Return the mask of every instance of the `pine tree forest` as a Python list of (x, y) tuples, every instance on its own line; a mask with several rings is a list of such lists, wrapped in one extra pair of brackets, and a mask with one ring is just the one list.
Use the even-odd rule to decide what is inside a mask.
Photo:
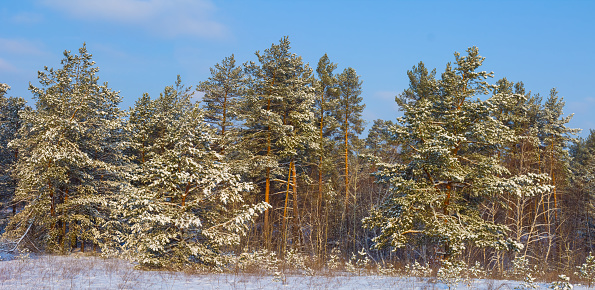
[(406, 72), (410, 85), (394, 98), (400, 110), (392, 120), (363, 121), (363, 80), (351, 66), (341, 71), (326, 53), (313, 67), (292, 51), (288, 37), (255, 54), (255, 61), (243, 62), (230, 55), (211, 67), (210, 77), (190, 86), (179, 76), (157, 96), (141, 95), (128, 111), (119, 107), (122, 96), (97, 76), (99, 69), (84, 45), (77, 52), (65, 51), (59, 68), (44, 68), (29, 88), (35, 103), (27, 105), (23, 98), (10, 96), (10, 84), (0, 84), (0, 193), (2, 240), (13, 248), (48, 254), (67, 255), (75, 251), (128, 259), (144, 269), (195, 269), (223, 271), (233, 269), (242, 259), (258, 257), (296, 265), (297, 259), (315, 271), (347, 267), (390, 269), (428, 269), (427, 275), (445, 275), (447, 269), (480, 269), (497, 277), (513, 277), (522, 268), (537, 276), (560, 272), (587, 281), (595, 280), (595, 261), (590, 254), (595, 245), (595, 130), (585, 138), (577, 138), (580, 129), (567, 127), (572, 115), (564, 111), (563, 93), (552, 89), (547, 97), (532, 93), (521, 80), (493, 79), (493, 73), (481, 70), (484, 58), (476, 47), (457, 53), (441, 72), (419, 63)]

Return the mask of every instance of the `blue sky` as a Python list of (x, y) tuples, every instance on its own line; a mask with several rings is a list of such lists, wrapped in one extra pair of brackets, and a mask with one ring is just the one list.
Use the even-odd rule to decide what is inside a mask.
[(584, 129), (580, 136), (586, 136), (590, 128), (595, 129), (595, 55), (595, 1), (305, 1), (124, 0), (4, 0), (0, 8), (0, 82), (8, 83), (12, 88), (8, 95), (25, 97), (33, 105), (28, 87), (29, 81), (37, 85), (37, 72), (45, 66), (58, 68), (64, 50), (76, 51), (85, 41), (100, 70), (99, 77), (123, 97), (122, 108), (128, 109), (145, 91), (155, 97), (180, 74), (185, 84), (195, 85), (209, 77), (209, 68), (231, 54), (240, 62), (255, 60), (254, 51), (265, 49), (287, 35), (292, 43), (292, 50), (313, 67), (325, 52), (339, 66), (338, 73), (347, 67), (354, 67), (363, 80), (364, 116), (370, 124), (375, 119), (394, 120), (399, 114), (393, 97), (408, 87), (407, 71), (420, 61), (442, 73), (447, 62), (454, 61), (454, 51), (464, 52), (467, 47), (476, 46), (486, 59), (483, 70), (495, 72), (495, 79), (506, 77), (512, 81), (523, 81), (527, 89), (546, 97), (554, 86), (566, 102), (565, 113), (575, 113), (571, 127)]

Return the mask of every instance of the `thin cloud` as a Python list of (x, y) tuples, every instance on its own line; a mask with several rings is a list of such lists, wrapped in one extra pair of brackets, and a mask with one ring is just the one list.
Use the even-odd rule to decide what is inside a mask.
[(595, 97), (583, 97), (585, 98), (574, 100), (576, 101), (567, 102), (567, 108), (564, 110), (570, 113), (581, 114), (586, 114), (589, 112), (593, 111), (594, 108), (595, 110)]
[(395, 96), (399, 95), (398, 94), (398, 93), (394, 91), (375, 91), (373, 95), (375, 101), (381, 103), (384, 109), (385, 108), (389, 107), (393, 110), (397, 111), (400, 109), (395, 101)]
[(227, 30), (224, 25), (212, 19), (216, 8), (209, 0), (150, 0), (146, 1), (134, 0), (105, 0), (101, 1), (91, 0), (41, 0), (42, 3), (54, 9), (65, 12), (73, 17), (93, 21), (105, 21), (139, 27), (153, 33), (168, 37), (191, 36), (214, 38), (224, 38), (227, 34)]
[(394, 103), (395, 97), (397, 94), (397, 92), (393, 91), (378, 91), (373, 94), (376, 96), (376, 97), (382, 100), (389, 101), (393, 101)]
[(39, 23), (44, 19), (42, 15), (37, 13), (26, 12), (22, 12), (15, 15), (10, 18), (13, 23), (24, 24), (35, 24)]
[(45, 53), (39, 49), (40, 45), (26, 40), (0, 38), (0, 52), (6, 54), (29, 55), (42, 55)]
[(7, 61), (1, 58), (0, 59), (0, 71), (2, 71), (4, 73), (19, 73), (20, 71), (13, 65)]
[(92, 50), (97, 52), (101, 52), (115, 58), (123, 59), (127, 59), (129, 60), (135, 58), (135, 56), (125, 52), (125, 51), (118, 48), (112, 45), (103, 43), (93, 43), (92, 48)]

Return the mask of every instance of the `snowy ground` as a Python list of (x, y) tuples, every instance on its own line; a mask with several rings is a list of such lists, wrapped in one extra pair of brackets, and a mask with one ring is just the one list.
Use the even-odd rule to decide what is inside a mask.
[[(446, 285), (429, 282), (428, 278), (372, 276), (349, 276), (345, 275), (327, 276), (286, 276), (285, 282), (280, 281), (271, 276), (257, 276), (245, 274), (187, 274), (179, 272), (153, 271), (142, 271), (134, 269), (131, 264), (123, 260), (78, 256), (41, 256), (22, 260), (0, 261), (0, 289), (361, 289), (449, 289)], [(470, 287), (461, 283), (457, 289), (512, 289), (518, 286), (519, 282), (509, 281), (487, 280), (476, 280)], [(543, 289), (549, 285), (542, 284)]]

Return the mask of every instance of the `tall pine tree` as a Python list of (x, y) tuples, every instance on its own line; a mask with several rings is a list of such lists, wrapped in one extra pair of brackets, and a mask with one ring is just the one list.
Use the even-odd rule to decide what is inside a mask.
[[(146, 148), (144, 159), (132, 172), (131, 181), (115, 204), (117, 219), (126, 221), (128, 228), (120, 237), (125, 253), (144, 267), (170, 267), (177, 268), (210, 266), (223, 267), (227, 261), (222, 252), (225, 247), (238, 244), (248, 225), (260, 213), (269, 207), (265, 202), (250, 206), (243, 205), (242, 191), (251, 191), (252, 184), (241, 181), (240, 176), (233, 173), (231, 165), (213, 147), (221, 136), (204, 121), (205, 112), (190, 101), (190, 90), (184, 88), (178, 76), (176, 86), (168, 86), (158, 99), (152, 100), (146, 95), (141, 98), (133, 110), (136, 114), (135, 128), (146, 127), (135, 131), (134, 140), (152, 140), (142, 147)], [(244, 206), (235, 211), (231, 206), (233, 202)], [(139, 112), (153, 112), (147, 114)]]
[(362, 132), (364, 128), (364, 121), (361, 115), (365, 106), (362, 102), (361, 92), (361, 81), (353, 68), (349, 67), (337, 76), (339, 93), (336, 110), (332, 113), (339, 124), (339, 134), (336, 139), (341, 140), (343, 155), (345, 196), (344, 205), (344, 215), (348, 208), (349, 194), (350, 189), (349, 186), (349, 157), (351, 153), (352, 141), (358, 138), (358, 134)]
[(18, 156), (18, 150), (13, 148), (9, 148), (9, 143), (18, 137), (18, 131), (21, 125), (21, 120), (19, 116), (19, 112), (29, 108), (25, 106), (25, 99), (16, 97), (6, 97), (6, 93), (11, 88), (6, 84), (0, 83), (0, 208), (11, 206), (13, 215), (16, 214), (16, 204), (10, 202), (13, 197), (16, 185), (16, 182), (12, 176), (12, 170)]
[(405, 98), (412, 101), (397, 100), (404, 113), (404, 117), (398, 118), (400, 125), (391, 129), (393, 138), (402, 142), (404, 154), (409, 156), (405, 163), (380, 164), (383, 168), (377, 175), (379, 180), (389, 184), (389, 191), (384, 203), (371, 212), (371, 216), (365, 219), (365, 227), (380, 229), (380, 234), (373, 239), (377, 247), (390, 246), (394, 249), (403, 247), (408, 244), (420, 243), (437, 247), (435, 254), (449, 260), (470, 246), (500, 250), (523, 247), (508, 238), (508, 229), (505, 225), (484, 219), (481, 213), (482, 205), (491, 202), (498, 202), (501, 195), (507, 192), (518, 194), (534, 194), (552, 189), (550, 185), (541, 185), (548, 177), (544, 175), (510, 175), (507, 169), (500, 165), (498, 157), (508, 143), (518, 138), (514, 132), (492, 116), (499, 100), (472, 100), (475, 96), (487, 94), (489, 86), (485, 80), (492, 74), (479, 70), (484, 58), (479, 55), (476, 47), (467, 50), (466, 57), (455, 53), (456, 66), (448, 65), (440, 80), (434, 80), (432, 75), (422, 71), (422, 77), (427, 79), (425, 88), (415, 87), (418, 82), (411, 85), (415, 95)]
[(200, 83), (197, 89), (204, 93), (203, 101), (205, 110), (205, 120), (216, 127), (217, 131), (220, 136), (218, 145), (220, 152), (224, 152), (225, 148), (238, 142), (233, 140), (238, 134), (238, 99), (243, 94), (244, 88), (244, 73), (242, 67), (235, 66), (235, 59), (233, 54), (211, 69), (211, 75), (208, 80)]
[[(247, 65), (248, 80), (250, 86), (242, 101), (242, 120), (244, 121), (243, 146), (248, 152), (247, 159), (251, 161), (253, 179), (256, 184), (264, 184), (264, 201), (271, 204), (275, 207), (278, 202), (270, 200), (273, 193), (283, 191), (283, 185), (288, 179), (285, 174), (292, 174), (297, 167), (298, 152), (307, 147), (316, 147), (316, 131), (311, 110), (315, 97), (311, 82), (312, 69), (303, 63), (302, 58), (291, 52), (289, 39), (285, 36), (278, 44), (274, 44), (262, 53), (256, 52), (259, 64), (251, 63)], [(264, 223), (263, 227), (265, 246), (270, 249), (272, 227), (268, 210), (264, 216)], [(296, 190), (293, 196), (294, 203), (293, 212), (294, 222), (298, 219)], [(290, 181), (296, 189), (296, 182)], [(286, 187), (283, 192), (290, 191)]]
[(100, 245), (105, 241), (101, 231), (108, 218), (109, 210), (106, 206), (106, 200), (117, 191), (120, 179), (119, 168), (122, 163), (121, 145), (122, 139), (120, 135), (123, 123), (122, 114), (117, 106), (121, 99), (117, 92), (112, 91), (106, 83), (100, 84), (97, 75), (98, 69), (84, 45), (76, 55), (65, 50), (61, 68), (57, 70), (46, 68), (38, 74), (41, 88), (29, 85), (36, 101), (36, 110), (25, 110), (21, 115), (23, 124), (19, 133), (19, 138), (10, 143), (19, 153), (14, 175), (18, 181), (14, 201), (25, 205), (24, 209), (12, 218), (6, 232), (6, 236), (16, 238), (28, 235), (33, 247), (50, 251), (67, 251), (79, 241), (83, 252), (87, 240)]

